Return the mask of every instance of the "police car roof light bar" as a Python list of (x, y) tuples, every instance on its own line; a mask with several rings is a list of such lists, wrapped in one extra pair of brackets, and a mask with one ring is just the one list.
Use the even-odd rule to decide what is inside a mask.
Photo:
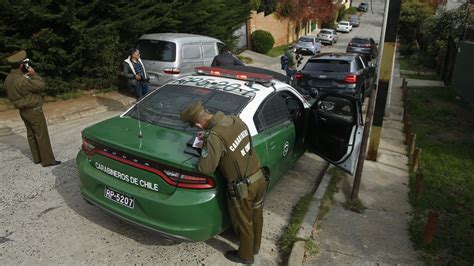
[(255, 82), (260, 83), (269, 83), (272, 81), (273, 77), (269, 75), (262, 74), (256, 73), (245, 72), (220, 68), (210, 67), (201, 66), (195, 68), (197, 74), (201, 74), (215, 76), (224, 77), (242, 80)]

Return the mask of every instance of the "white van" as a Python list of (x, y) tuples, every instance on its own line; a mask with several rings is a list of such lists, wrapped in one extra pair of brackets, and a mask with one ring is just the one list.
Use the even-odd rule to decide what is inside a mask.
[(150, 86), (155, 87), (160, 86), (172, 79), (176, 79), (182, 76), (194, 73), (194, 68), (198, 66), (211, 66), (214, 57), (219, 54), (224, 44), (217, 39), (201, 35), (177, 33), (157, 33), (153, 34), (147, 34), (140, 37), (136, 46), (140, 50), (141, 58), (144, 64), (150, 79)]

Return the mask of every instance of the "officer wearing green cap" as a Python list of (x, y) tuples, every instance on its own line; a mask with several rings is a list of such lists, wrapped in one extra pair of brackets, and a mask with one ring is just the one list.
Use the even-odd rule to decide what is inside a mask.
[(220, 174), (227, 180), (228, 186), (227, 196), (229, 212), (233, 226), (240, 239), (240, 245), (238, 250), (226, 251), (225, 257), (234, 262), (248, 264), (254, 263), (254, 255), (258, 254), (260, 248), (263, 223), (263, 200), (265, 189), (265, 179), (260, 167), (260, 162), (252, 144), (250, 134), (246, 125), (238, 116), (229, 115), (219, 112), (213, 115), (208, 112), (199, 100), (188, 105), (181, 113), (181, 120), (206, 131), (198, 133), (198, 137), (203, 139), (201, 154), (197, 167), (200, 172), (207, 175), (213, 174), (217, 168)]
[(27, 131), (27, 137), (34, 163), (40, 164), (44, 167), (61, 164), (55, 159), (50, 142), (46, 121), (42, 110), (43, 100), (41, 94), (45, 87), (43, 79), (29, 65), (26, 51), (22, 50), (7, 57), (7, 61), (11, 66), (11, 72), (6, 78), (4, 83), (7, 93), (8, 98), (19, 111), (21, 117), (25, 124)]

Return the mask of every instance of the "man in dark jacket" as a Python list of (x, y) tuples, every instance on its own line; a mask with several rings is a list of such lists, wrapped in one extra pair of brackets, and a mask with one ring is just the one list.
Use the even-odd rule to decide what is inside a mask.
[(211, 67), (228, 66), (237, 65), (242, 66), (244, 65), (240, 60), (230, 53), (230, 52), (226, 46), (222, 47), (221, 52), (219, 55), (215, 56), (211, 65)]
[(130, 90), (134, 92), (137, 100), (139, 100), (148, 93), (148, 83), (149, 79), (145, 67), (140, 58), (140, 53), (138, 49), (134, 48), (130, 50), (130, 55), (124, 60), (123, 65), (123, 75), (127, 80), (127, 84)]
[(33, 68), (29, 66), (26, 52), (23, 50), (13, 54), (6, 59), (12, 66), (11, 72), (6, 78), (4, 82), (8, 98), (18, 110), (27, 130), (27, 137), (34, 163), (40, 164), (44, 167), (56, 165), (62, 163), (56, 160), (53, 153), (48, 132), (47, 125), (42, 109), (43, 101), (41, 94), (45, 87), (43, 79), (37, 74)]

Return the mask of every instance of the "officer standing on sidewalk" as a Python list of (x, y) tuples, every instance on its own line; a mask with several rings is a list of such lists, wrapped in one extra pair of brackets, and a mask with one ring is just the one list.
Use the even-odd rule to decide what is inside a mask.
[(212, 115), (204, 108), (201, 101), (190, 103), (180, 114), (183, 121), (206, 131), (197, 133), (203, 141), (201, 156), (198, 162), (198, 169), (202, 174), (210, 175), (218, 168), (221, 175), (227, 180), (228, 186), (227, 194), (229, 211), (233, 226), (240, 239), (240, 245), (238, 250), (226, 251), (225, 257), (234, 262), (246, 264), (253, 264), (255, 255), (259, 253), (263, 223), (263, 200), (265, 189), (265, 179), (260, 167), (260, 162), (251, 141), (251, 137), (246, 125), (239, 117), (232, 115), (225, 115), (221, 112)]
[(48, 132), (47, 125), (42, 109), (43, 101), (41, 94), (45, 87), (43, 79), (35, 72), (33, 68), (29, 66), (26, 52), (23, 50), (13, 54), (7, 58), (7, 62), (12, 66), (11, 72), (6, 78), (4, 83), (7, 93), (8, 98), (19, 111), (21, 117), (25, 124), (27, 131), (27, 136), (34, 163), (36, 164), (40, 163), (44, 167), (56, 165), (62, 163), (56, 160), (53, 153)]

